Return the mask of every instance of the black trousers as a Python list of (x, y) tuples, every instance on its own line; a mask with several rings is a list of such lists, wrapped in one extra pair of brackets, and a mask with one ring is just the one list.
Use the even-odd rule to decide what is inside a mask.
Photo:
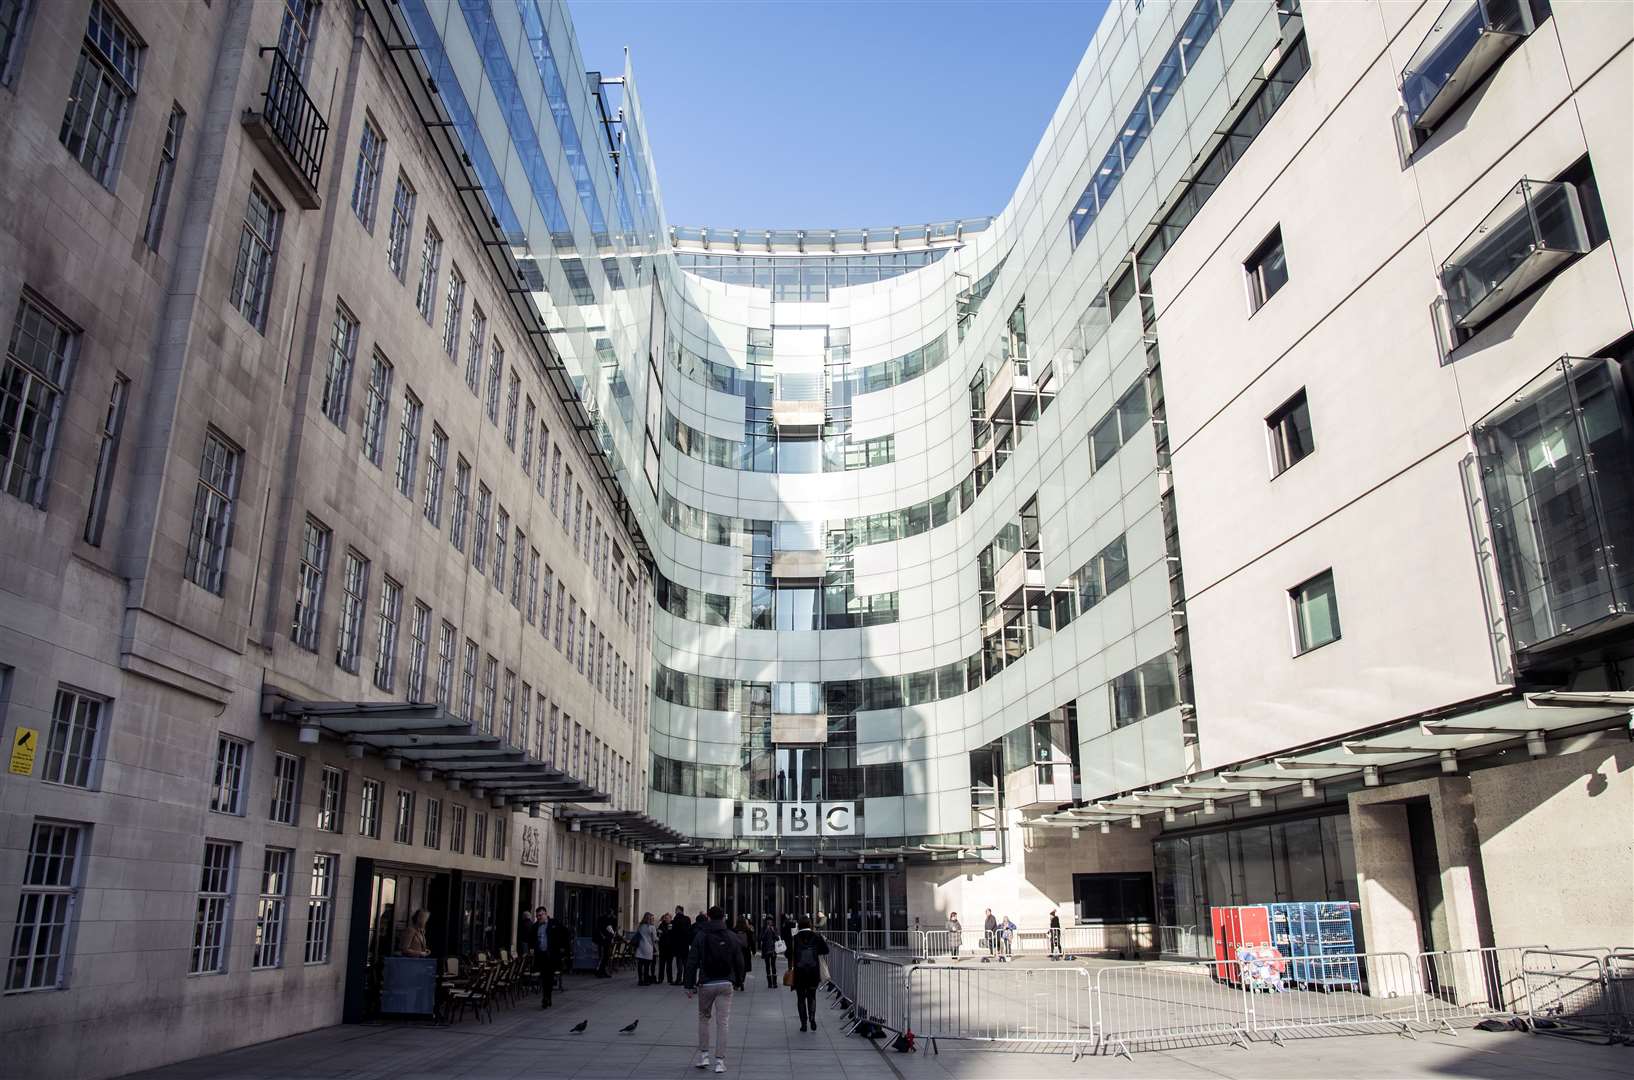
[(763, 956), (768, 986), (775, 987), (776, 983), (776, 958), (775, 954), (767, 954)]
[(816, 986), (796, 984), (795, 989), (799, 1018), (803, 1024), (809, 1023), (815, 1026), (816, 1014)]
[(534, 956), (536, 970), (539, 976), (541, 987), (541, 999), (542, 1007), (549, 1007), (552, 1003), (552, 995), (555, 979), (554, 965), (550, 962), (548, 955), (542, 952), (536, 952)]
[(599, 975), (605, 975), (610, 974), (608, 970), (611, 957), (611, 946), (608, 942), (603, 942), (598, 945), (599, 955), (597, 973)]
[(638, 985), (645, 985), (651, 982), (656, 981), (653, 977), (653, 973), (654, 961), (650, 959), (637, 959), (638, 978)]

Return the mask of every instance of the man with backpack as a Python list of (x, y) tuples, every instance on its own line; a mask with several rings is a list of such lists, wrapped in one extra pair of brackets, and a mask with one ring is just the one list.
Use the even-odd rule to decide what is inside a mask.
[(796, 995), (798, 1012), (801, 1020), (801, 1031), (816, 1031), (816, 992), (822, 980), (822, 957), (829, 952), (826, 940), (813, 929), (810, 917), (800, 917), (799, 931), (793, 939), (789, 950), (792, 985)]
[(699, 1031), (697, 1069), (709, 1068), (710, 1020), (714, 1019), (715, 1039), (714, 1072), (725, 1073), (725, 1056), (733, 988), (744, 981), (746, 972), (742, 942), (726, 927), (724, 910), (719, 905), (708, 908), (707, 917), (693, 927), (693, 937), (685, 967), (685, 985), (688, 996), (698, 995)]

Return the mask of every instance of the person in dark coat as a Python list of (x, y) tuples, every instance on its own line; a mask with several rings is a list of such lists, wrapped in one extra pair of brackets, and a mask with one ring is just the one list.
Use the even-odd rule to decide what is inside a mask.
[(778, 934), (772, 917), (766, 916), (759, 933), (759, 951), (764, 962), (768, 988), (776, 988), (776, 949), (781, 940)]
[(671, 954), (674, 959), (674, 965), (669, 981), (670, 985), (680, 985), (683, 979), (685, 963), (689, 955), (693, 936), (693, 922), (686, 914), (683, 906), (677, 905), (670, 933), (672, 939)]
[(551, 936), (553, 922), (547, 918), (547, 910), (542, 906), (536, 910), (532, 925), (532, 940), (529, 946), (533, 953), (535, 968), (541, 984), (541, 1009), (551, 1008), (556, 971)]
[(566, 923), (559, 917), (548, 920), (545, 939), (546, 943), (548, 969), (558, 989), (565, 989), (563, 982), (563, 975), (570, 967), (572, 951), (573, 935)]
[(657, 945), (658, 951), (656, 971), (653, 982), (661, 983), (668, 982), (670, 967), (673, 955), (673, 945), (671, 940), (672, 926), (672, 916), (667, 911), (661, 915), (657, 925)]
[(609, 912), (599, 920), (595, 939), (598, 947), (598, 964), (595, 976), (602, 978), (612, 978), (609, 967), (615, 947), (619, 939), (616, 920), (616, 913)]
[(1049, 917), (1049, 949), (1051, 957), (1062, 954), (1061, 931), (1061, 924), (1057, 912), (1052, 910)]
[(826, 940), (812, 928), (810, 917), (802, 917), (799, 922), (800, 929), (793, 939), (788, 961), (794, 973), (793, 982), (801, 1024), (801, 1031), (816, 1031), (816, 993), (821, 981), (821, 958), (829, 952)]

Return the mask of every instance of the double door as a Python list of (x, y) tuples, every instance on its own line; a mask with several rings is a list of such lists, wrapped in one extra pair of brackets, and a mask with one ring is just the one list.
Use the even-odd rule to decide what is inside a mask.
[(725, 873), (712, 876), (712, 903), (719, 904), (734, 923), (739, 916), (748, 917), (757, 928), (769, 916), (780, 927), (786, 917), (798, 920), (808, 916), (818, 930), (905, 930), (905, 911), (893, 895), (903, 890), (891, 888), (891, 873), (796, 873)]

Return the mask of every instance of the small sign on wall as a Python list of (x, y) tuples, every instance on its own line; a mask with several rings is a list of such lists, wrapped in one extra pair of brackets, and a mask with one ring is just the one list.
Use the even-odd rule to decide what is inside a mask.
[(15, 731), (11, 752), (9, 772), (18, 775), (31, 775), (39, 739), (39, 730), (19, 726)]

